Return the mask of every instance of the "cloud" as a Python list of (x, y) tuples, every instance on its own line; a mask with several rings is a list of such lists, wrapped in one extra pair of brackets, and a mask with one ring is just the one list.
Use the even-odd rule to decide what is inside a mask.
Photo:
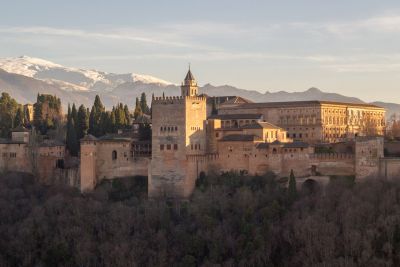
[(186, 42), (182, 42), (174, 40), (169, 40), (165, 38), (158, 38), (154, 36), (163, 36), (161, 35), (149, 34), (145, 35), (141, 34), (141, 30), (133, 29), (125, 30), (127, 29), (114, 29), (116, 30), (98, 32), (94, 31), (87, 31), (75, 29), (68, 29), (48, 27), (0, 27), (0, 33), (17, 34), (49, 35), (52, 36), (73, 37), (82, 38), (111, 39), (125, 41), (130, 41), (165, 46), (181, 48), (192, 48), (203, 49), (207, 48), (199, 45)]

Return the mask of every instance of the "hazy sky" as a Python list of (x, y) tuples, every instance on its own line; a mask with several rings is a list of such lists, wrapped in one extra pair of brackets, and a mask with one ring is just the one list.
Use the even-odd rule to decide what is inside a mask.
[(0, 57), (11, 57), (25, 55), (47, 59), (65, 65), (122, 73), (127, 72), (146, 73), (178, 84), (183, 79), (189, 61), (199, 84), (211, 83), (215, 85), (228, 84), (243, 88), (263, 91), (302, 91), (314, 86), (323, 90), (359, 97), (366, 101), (377, 100), (400, 102), (400, 1), (379, 0), (344, 0), (324, 1), (320, 0), (264, 1), (205, 0), (197, 1), (144, 1), (96, 1), (15, 0), (2, 2), (0, 10)]

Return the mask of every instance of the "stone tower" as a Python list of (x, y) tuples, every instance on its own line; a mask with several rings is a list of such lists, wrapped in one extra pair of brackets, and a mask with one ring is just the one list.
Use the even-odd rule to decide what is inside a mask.
[(152, 99), (152, 157), (149, 169), (148, 192), (150, 197), (164, 196), (182, 198), (188, 197), (192, 192), (194, 188), (196, 178), (189, 174), (187, 156), (204, 155), (206, 150), (206, 144), (205, 131), (204, 127), (206, 118), (206, 98), (197, 96), (198, 92), (197, 84), (189, 68), (189, 70), (181, 87), (182, 96), (172, 97), (156, 97)]
[(384, 156), (384, 137), (356, 137), (355, 144), (355, 167), (356, 179), (361, 179), (369, 177), (377, 178), (379, 174), (379, 167), (380, 161)]
[(197, 83), (192, 73), (191, 74), (190, 66), (189, 69), (185, 78), (181, 85), (181, 96), (197, 96), (198, 94), (198, 88)]
[(80, 188), (82, 192), (85, 192), (94, 190), (97, 181), (96, 174), (96, 168), (97, 148), (96, 143), (98, 139), (91, 135), (87, 135), (80, 140), (81, 147), (80, 162), (81, 163), (80, 167), (80, 171), (81, 181)]

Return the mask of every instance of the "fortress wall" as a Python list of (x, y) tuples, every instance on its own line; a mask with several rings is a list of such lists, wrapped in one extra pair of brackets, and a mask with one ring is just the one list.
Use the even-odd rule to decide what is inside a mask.
[(17, 171), (31, 173), (32, 171), (32, 165), (28, 155), (29, 155), (29, 150), (27, 144), (0, 144), (0, 171)]
[(355, 158), (353, 154), (343, 153), (323, 153), (319, 154), (310, 154), (310, 162), (311, 172), (314, 172), (320, 175), (355, 175)]
[(395, 157), (397, 158), (381, 158), (379, 162), (379, 176), (380, 178), (384, 178), (389, 180), (400, 179), (400, 157)]
[[(97, 154), (96, 167), (97, 183), (103, 179), (111, 179), (119, 177), (123, 177), (136, 176), (140, 175), (143, 176), (147, 176), (147, 172), (148, 164), (149, 159), (145, 158), (136, 158), (132, 157), (131, 150), (130, 142), (114, 142), (112, 141), (108, 142), (101, 141), (103, 142), (97, 144)], [(117, 152), (117, 158), (115, 159), (112, 158), (113, 151)]]
[[(185, 182), (187, 165), (186, 154), (187, 146), (190, 146), (186, 142), (186, 112), (185, 108), (186, 104), (186, 98), (182, 97), (171, 98), (154, 98), (152, 104), (152, 157), (148, 173), (148, 193), (149, 197), (167, 196), (180, 196), (184, 195)], [(168, 131), (168, 127), (172, 127), (173, 131)], [(173, 146), (177, 145), (176, 150)], [(167, 126), (167, 130), (163, 129)]]

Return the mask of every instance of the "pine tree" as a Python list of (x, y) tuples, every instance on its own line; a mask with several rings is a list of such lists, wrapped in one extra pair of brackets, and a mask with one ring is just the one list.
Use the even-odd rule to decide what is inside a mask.
[(294, 173), (292, 168), (290, 175), (288, 189), (288, 198), (290, 203), (293, 203), (297, 198), (296, 177), (295, 179)]
[(142, 115), (142, 112), (139, 100), (140, 99), (136, 98), (136, 102), (135, 106), (134, 115), (135, 120), (140, 116)]

